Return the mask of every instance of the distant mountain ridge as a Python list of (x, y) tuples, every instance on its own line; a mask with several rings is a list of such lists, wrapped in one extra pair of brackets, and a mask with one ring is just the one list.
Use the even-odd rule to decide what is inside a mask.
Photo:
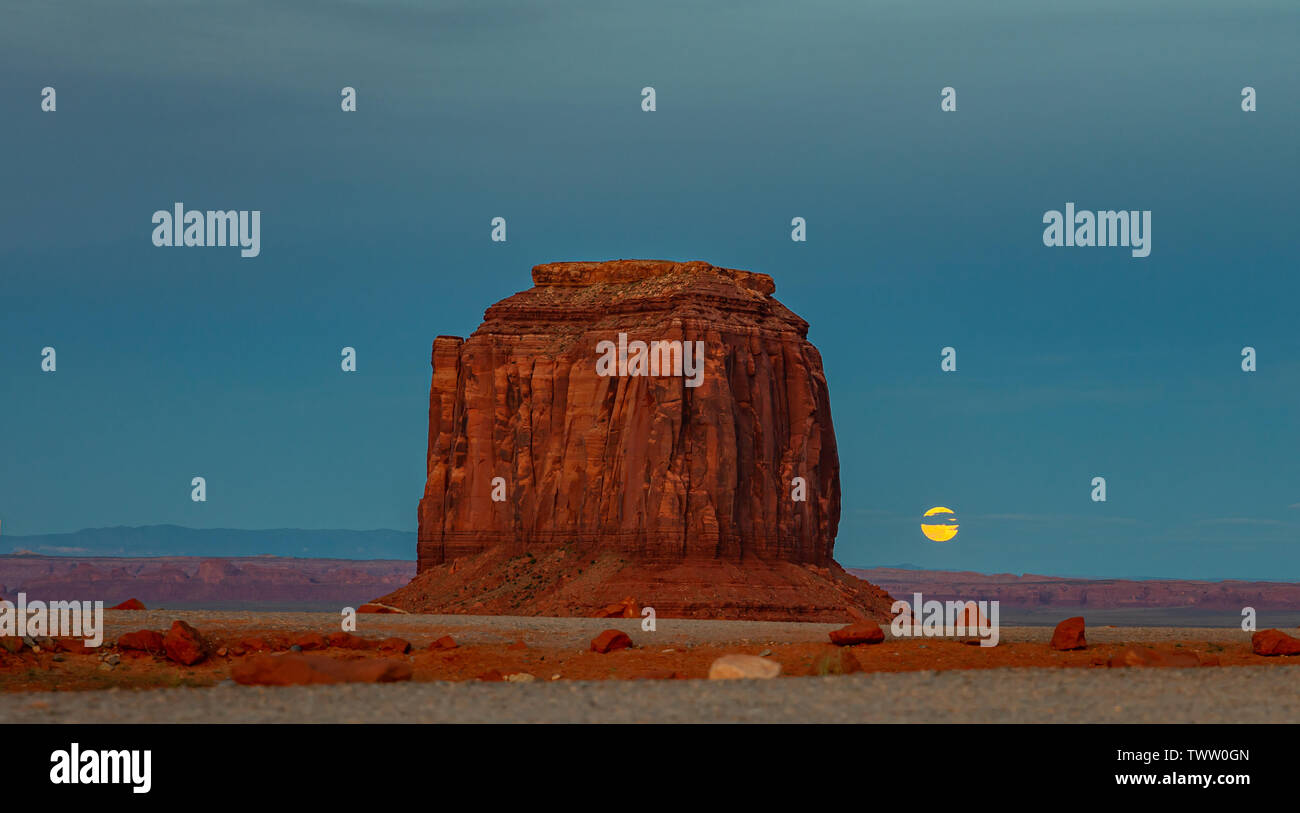
[(0, 596), (13, 601), (23, 592), (29, 600), (103, 600), (109, 607), (128, 598), (138, 598), (150, 607), (203, 607), (209, 609), (258, 608), (336, 610), (346, 605), (353, 607), (405, 585), (415, 574), (415, 560), (304, 559), (262, 555), (251, 557), (146, 557), (48, 556), (30, 555), (0, 555)]
[(174, 525), (94, 527), (69, 533), (19, 536), (0, 535), (0, 554), (31, 553), (50, 556), (172, 557), (176, 556), (227, 557), (271, 556), (332, 559), (384, 559), (415, 560), (416, 532), (385, 529), (370, 530), (310, 529), (197, 529)]
[(1300, 608), (1300, 582), (1272, 581), (1159, 579), (1155, 580), (1071, 578), (1032, 574), (986, 574), (971, 572), (885, 568), (849, 568), (848, 572), (883, 588), (897, 599), (910, 601), (912, 592), (920, 592), (929, 600), (998, 600), (1002, 606), (1027, 609), (1057, 607), (1089, 607), (1099, 609), (1186, 608), (1239, 612), (1243, 607), (1276, 610), (1294, 610)]

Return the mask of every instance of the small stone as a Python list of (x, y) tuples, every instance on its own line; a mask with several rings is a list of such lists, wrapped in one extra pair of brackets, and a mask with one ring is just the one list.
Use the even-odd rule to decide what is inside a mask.
[(431, 643), (428, 648), (432, 651), (437, 651), (454, 649), (458, 647), (457, 642), (450, 636), (442, 636)]
[(117, 640), (116, 645), (118, 649), (133, 651), (141, 651), (153, 654), (162, 654), (164, 650), (164, 636), (155, 630), (140, 630), (140, 631), (122, 634)]
[(327, 648), (329, 644), (325, 637), (319, 633), (314, 631), (300, 634), (292, 639), (292, 645), (298, 647), (295, 651), (309, 651), (322, 650)]
[(829, 635), (831, 642), (839, 646), (848, 646), (862, 644), (874, 644), (883, 642), (885, 637), (883, 630), (874, 622), (866, 620), (855, 622), (837, 630), (831, 631)]
[(1279, 656), (1300, 655), (1300, 640), (1275, 629), (1268, 629), (1255, 632), (1252, 636), (1252, 649), (1255, 654), (1265, 656)]
[(404, 639), (397, 637), (389, 637), (379, 642), (375, 647), (381, 651), (392, 652), (399, 654), (404, 654), (410, 651), (411, 647), (410, 643)]
[(632, 646), (632, 642), (628, 635), (618, 630), (608, 629), (593, 639), (590, 646), (590, 650), (603, 654), (618, 650), (627, 648)]
[(759, 653), (759, 657), (767, 657), (771, 655), (773, 651), (772, 649), (764, 649)]
[(505, 680), (509, 682), (515, 682), (519, 683), (526, 682), (531, 682), (537, 679), (534, 675), (524, 672), (526, 673), (514, 673), (505, 676)]
[(291, 652), (299, 653), (303, 652), (303, 647), (298, 644), (294, 644), (289, 647)]
[(175, 620), (164, 638), (164, 649), (169, 659), (187, 666), (195, 664), (205, 659), (209, 651), (209, 645), (198, 630), (184, 621)]
[(117, 666), (120, 662), (120, 656), (115, 653), (109, 653), (104, 656), (103, 662), (111, 666)]
[(1062, 651), (1076, 650), (1086, 648), (1085, 621), (1083, 617), (1072, 617), (1064, 620), (1056, 626), (1050, 644), (1052, 649)]
[(780, 663), (751, 655), (732, 654), (723, 656), (715, 660), (710, 667), (708, 676), (710, 680), (727, 679), (770, 679), (779, 676), (782, 670)]

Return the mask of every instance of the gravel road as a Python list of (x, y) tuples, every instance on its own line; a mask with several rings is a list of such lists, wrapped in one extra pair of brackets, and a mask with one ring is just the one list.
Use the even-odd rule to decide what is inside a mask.
[(0, 695), (0, 720), (15, 722), (283, 722), (484, 723), (551, 722), (751, 722), (774, 723), (821, 722), (893, 723), (904, 722), (1099, 722), (1129, 723), (1300, 722), (1300, 669), (1239, 667), (1211, 669), (1004, 669), (870, 674), (749, 681), (666, 680), (644, 681), (564, 681), (523, 684), (472, 682), (450, 683), (363, 684), (278, 688), (220, 686), (213, 688)]

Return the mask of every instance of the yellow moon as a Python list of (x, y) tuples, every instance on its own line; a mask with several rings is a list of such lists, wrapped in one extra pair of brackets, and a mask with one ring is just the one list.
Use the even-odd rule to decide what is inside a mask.
[(922, 522), (921, 529), (924, 535), (932, 541), (941, 542), (949, 541), (957, 535), (959, 529), (954, 512), (948, 508), (940, 506), (932, 508), (924, 513), (925, 518), (935, 517), (938, 522)]

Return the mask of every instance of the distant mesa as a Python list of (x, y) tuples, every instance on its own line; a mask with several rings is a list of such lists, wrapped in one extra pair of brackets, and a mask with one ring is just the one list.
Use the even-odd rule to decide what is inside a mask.
[[(621, 260), (541, 264), (532, 269), (533, 287), (488, 307), (482, 325), (467, 339), (442, 335), (433, 340), (426, 485), (418, 510), (418, 578), (380, 601), (413, 611), (588, 615), (630, 596), (664, 616), (847, 620), (846, 605), (880, 619), (889, 617), (889, 595), (845, 572), (831, 557), (840, 515), (839, 467), (825, 374), (805, 322), (774, 298), (775, 284), (769, 275), (693, 262)], [(692, 384), (676, 370), (675, 349), (701, 347), (702, 377)], [(610, 341), (618, 345), (619, 370), (599, 369), (598, 361)], [(800, 500), (793, 499), (795, 477), (804, 484)], [(646, 354), (661, 362), (648, 372)]]

